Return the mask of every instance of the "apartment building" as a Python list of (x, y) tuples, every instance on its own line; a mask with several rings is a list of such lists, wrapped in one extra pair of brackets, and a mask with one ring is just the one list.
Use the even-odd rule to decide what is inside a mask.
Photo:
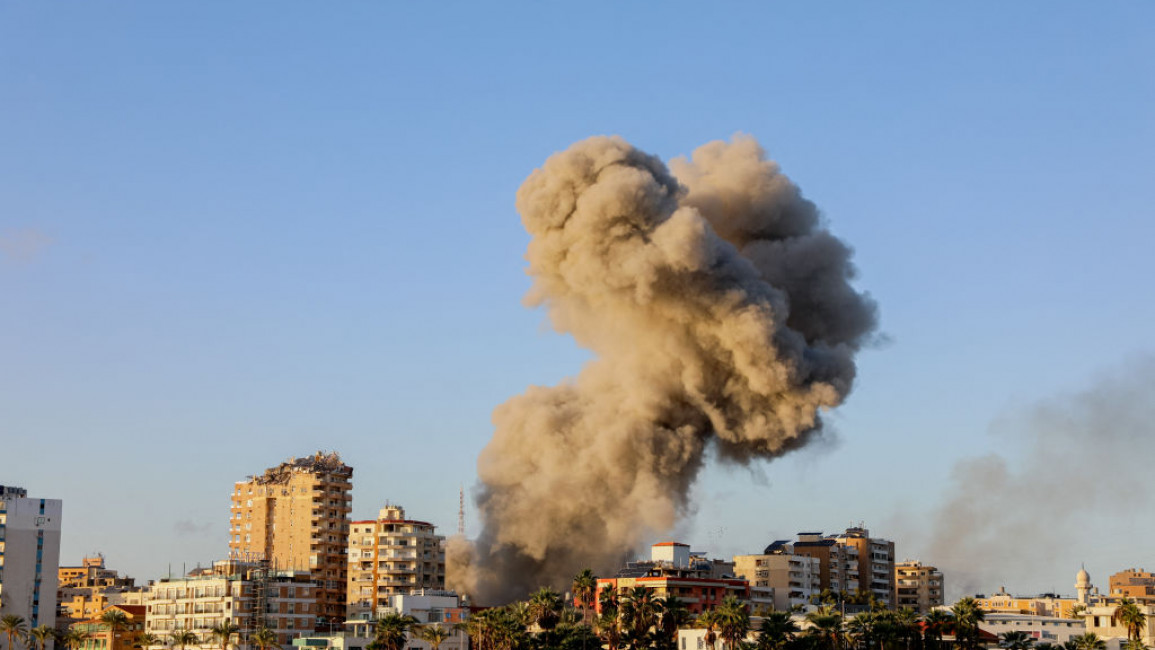
[(445, 586), (445, 537), (435, 533), (435, 526), (428, 522), (406, 518), (404, 507), (386, 504), (379, 512), (377, 520), (354, 521), (350, 528), (348, 559), (347, 607), (346, 616), (348, 620), (365, 620), (373, 617), (378, 609), (387, 606), (393, 596), (410, 594), (426, 590), (443, 590)]
[(1155, 601), (1155, 574), (1147, 572), (1143, 569), (1130, 568), (1116, 573), (1109, 577), (1109, 596), (1113, 598), (1120, 598), (1125, 597), (1141, 601)]
[(820, 593), (821, 561), (815, 557), (795, 554), (793, 545), (787, 540), (778, 540), (765, 548), (762, 554), (734, 556), (735, 576), (749, 582), (752, 590), (772, 590), (772, 605), (775, 610), (789, 610), (792, 606), (809, 604), (812, 597)]
[[(0, 486), (0, 615), (15, 615), (23, 618), (31, 629), (42, 625), (56, 626), (57, 588), (62, 507), (61, 500), (29, 498), (25, 489), (9, 486)], [(6, 647), (7, 639), (0, 635), (0, 647)]]
[(829, 591), (835, 594), (855, 595), (860, 590), (858, 549), (854, 546), (841, 545), (834, 537), (824, 537), (821, 532), (803, 532), (798, 534), (798, 540), (792, 544), (793, 552), (798, 555), (815, 558), (819, 561), (819, 591)]
[(144, 589), (136, 586), (133, 578), (120, 575), (117, 571), (106, 568), (102, 554), (83, 558), (80, 566), (63, 566), (58, 569), (58, 620), (61, 626), (96, 618), (110, 606), (144, 606)]
[(283, 571), (270, 569), (267, 562), (246, 562), (226, 560), (213, 563), (212, 568), (193, 571), (183, 578), (164, 578), (150, 585), (147, 600), (146, 630), (162, 639), (169, 640), (175, 632), (192, 631), (200, 640), (199, 647), (205, 650), (215, 650), (221, 643), (211, 638), (211, 629), (228, 620), (241, 629), (238, 650), (246, 649), (245, 639), (255, 630), (267, 628), (276, 632), (278, 645), (288, 645), (294, 637), (315, 632), (318, 589), (307, 572)]
[(342, 463), (338, 453), (318, 453), (309, 457), (289, 460), (235, 484), (232, 499), (229, 549), (232, 558), (245, 561), (266, 560), (276, 569), (310, 573), (317, 586), (317, 616), (327, 623), (344, 621), (347, 585), (347, 551), (353, 468)]
[[(84, 621), (72, 624), (71, 628), (81, 631), (87, 635), (83, 643), (77, 650), (133, 650), (139, 646), (139, 639), (145, 630), (146, 606), (110, 606)], [(102, 616), (109, 611), (118, 611), (124, 615), (124, 626), (116, 629), (102, 620)]]
[(891, 609), (895, 601), (895, 546), (893, 541), (872, 537), (866, 528), (859, 526), (848, 528), (843, 534), (835, 536), (835, 540), (841, 545), (856, 548), (858, 557), (859, 588), (864, 592), (869, 592), (879, 603)]
[(944, 585), (943, 574), (934, 566), (926, 566), (917, 561), (907, 561), (895, 564), (895, 575), (894, 580), (896, 592), (895, 606), (897, 609), (908, 608), (922, 614), (929, 612), (932, 608), (944, 606)]
[(751, 603), (752, 593), (749, 583), (745, 580), (725, 575), (723, 567), (731, 566), (729, 562), (715, 563), (691, 552), (688, 545), (676, 542), (664, 542), (651, 546), (651, 559), (629, 563), (612, 578), (598, 579), (595, 597), (596, 608), (600, 613), (600, 595), (605, 589), (623, 593), (635, 587), (643, 587), (653, 592), (654, 597), (677, 596), (692, 614), (696, 614), (718, 607), (726, 596), (732, 595), (745, 602)]
[(1062, 596), (1055, 594), (1047, 593), (1027, 596), (1011, 594), (1001, 587), (999, 591), (989, 596), (981, 594), (975, 596), (976, 604), (985, 612), (1025, 615), (1056, 618), (1070, 618), (1072, 611), (1076, 605), (1089, 605), (1087, 601), (1081, 602), (1076, 598)]

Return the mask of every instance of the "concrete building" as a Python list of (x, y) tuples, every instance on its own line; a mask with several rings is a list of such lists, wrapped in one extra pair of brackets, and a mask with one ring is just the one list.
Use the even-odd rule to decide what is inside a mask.
[(891, 609), (895, 601), (895, 546), (893, 541), (872, 537), (866, 528), (860, 526), (848, 528), (843, 534), (834, 537), (841, 546), (856, 548), (858, 557), (858, 571), (859, 589), (870, 593), (878, 602)]
[(944, 585), (943, 574), (935, 567), (922, 565), (919, 561), (907, 561), (895, 565), (895, 609), (909, 608), (921, 614), (928, 613), (932, 608), (944, 606)]
[(1121, 598), (1125, 597), (1140, 601), (1155, 601), (1155, 574), (1147, 572), (1143, 568), (1138, 569), (1132, 568), (1112, 574), (1109, 578), (1109, 598)]
[(979, 629), (996, 636), (1014, 631), (1027, 633), (1035, 643), (1046, 642), (1059, 645), (1087, 631), (1083, 620), (1058, 617), (992, 612), (985, 612), (983, 621), (979, 623)]
[[(421, 625), (441, 625), (452, 635), (440, 645), (441, 650), (469, 650), (469, 640), (464, 631), (456, 628), (456, 624), (464, 622), (471, 611), (455, 592), (438, 590), (419, 590), (412, 593), (393, 595), (376, 613), (377, 619), (390, 612), (411, 616)], [(318, 634), (293, 640), (293, 647), (302, 650), (365, 650), (373, 639), (375, 620), (346, 620), (344, 632), (331, 634)], [(406, 646), (407, 650), (426, 650), (431, 646), (411, 633)]]
[(774, 610), (787, 610), (796, 605), (804, 606), (810, 604), (811, 598), (821, 593), (820, 581), (821, 561), (815, 557), (794, 554), (793, 545), (786, 540), (779, 540), (766, 547), (761, 555), (734, 556), (735, 575), (749, 582), (751, 590), (768, 590)]
[(859, 556), (857, 547), (840, 544), (835, 537), (824, 537), (821, 532), (803, 532), (798, 534), (798, 541), (792, 544), (793, 550), (796, 554), (817, 559), (819, 563), (819, 590), (852, 596), (858, 593), (860, 588), (859, 571)]
[(376, 520), (356, 521), (352, 523), (348, 549), (347, 621), (371, 618), (378, 609), (388, 606), (394, 596), (445, 589), (445, 537), (435, 533), (435, 526), (427, 522), (407, 518), (403, 507), (387, 504), (380, 512)]
[(630, 562), (612, 578), (598, 579), (595, 596), (596, 610), (600, 612), (600, 594), (607, 589), (622, 593), (635, 587), (643, 587), (652, 591), (655, 597), (677, 596), (694, 615), (719, 606), (726, 596), (731, 595), (754, 606), (750, 585), (747, 581), (724, 573), (722, 567), (731, 566), (725, 562), (713, 562), (705, 559), (699, 554), (691, 553), (688, 545), (675, 542), (666, 542), (652, 545), (650, 560)]
[[(30, 629), (43, 625), (54, 627), (56, 623), (57, 601), (57, 589), (62, 507), (61, 500), (28, 498), (25, 489), (0, 485), (0, 615), (15, 615), (24, 619)], [(0, 637), (0, 647), (6, 647), (7, 641)]]
[[(227, 560), (217, 562), (209, 569), (195, 570), (184, 578), (163, 578), (150, 586), (147, 604), (146, 631), (166, 640), (179, 631), (191, 631), (201, 638), (200, 648), (211, 650), (221, 647), (219, 641), (214, 642), (209, 635), (212, 628), (228, 620), (240, 628), (242, 639), (258, 629), (267, 628), (277, 633), (278, 645), (288, 645), (295, 636), (316, 632), (318, 588), (307, 572), (270, 570), (265, 562), (256, 563)], [(247, 648), (242, 640), (238, 648)]]
[[(139, 638), (145, 632), (146, 606), (110, 606), (86, 620), (72, 624), (70, 627), (85, 632), (88, 636), (78, 650), (132, 650), (139, 646)], [(125, 615), (125, 628), (114, 630), (100, 618), (108, 611), (119, 611)]]
[[(1111, 645), (1119, 644), (1121, 646), (1128, 638), (1128, 630), (1113, 617), (1118, 606), (1116, 601), (1089, 606), (1085, 613), (1086, 631), (1094, 633), (1105, 640)], [(1140, 633), (1139, 639), (1148, 647), (1155, 645), (1155, 605), (1139, 602), (1138, 607), (1146, 617), (1146, 621)]]
[(1055, 594), (1043, 594), (1028, 596), (1018, 596), (1008, 593), (1004, 587), (1000, 591), (990, 596), (980, 594), (975, 596), (976, 604), (985, 612), (1026, 615), (1038, 617), (1070, 618), (1074, 607), (1081, 604), (1085, 606), (1087, 602), (1081, 603), (1075, 598), (1066, 597)]
[(318, 453), (312, 457), (290, 460), (236, 484), (232, 496), (229, 549), (232, 558), (244, 561), (268, 560), (275, 569), (310, 573), (317, 584), (318, 615), (325, 623), (344, 621), (347, 584), (347, 549), (351, 508), (352, 468), (342, 463), (338, 453)]
[(103, 556), (98, 554), (91, 557), (84, 557), (80, 566), (61, 566), (58, 571), (58, 628), (99, 617), (101, 613), (111, 606), (125, 605), (144, 606), (144, 589), (136, 586), (133, 578), (119, 575), (117, 571), (106, 568)]

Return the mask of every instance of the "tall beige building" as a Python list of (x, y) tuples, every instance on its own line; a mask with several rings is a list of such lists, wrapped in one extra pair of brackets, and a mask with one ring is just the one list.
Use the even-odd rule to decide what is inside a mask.
[(273, 570), (308, 571), (317, 585), (317, 617), (324, 622), (344, 621), (347, 572), (346, 555), (351, 507), (352, 468), (342, 463), (338, 453), (318, 453), (309, 457), (289, 460), (235, 485), (232, 500), (229, 544), (231, 556), (241, 560), (268, 560)]
[(821, 592), (821, 561), (817, 557), (794, 554), (793, 544), (781, 539), (767, 547), (761, 555), (734, 556), (734, 574), (750, 583), (751, 588), (765, 588), (773, 591), (773, 607), (777, 610), (789, 610), (792, 606), (809, 604), (812, 597)]
[(932, 608), (944, 605), (944, 591), (943, 574), (934, 566), (926, 566), (917, 561), (907, 561), (895, 564), (896, 602), (894, 604), (896, 609), (909, 608), (921, 614), (929, 612)]
[(389, 605), (391, 596), (443, 590), (445, 586), (445, 565), (444, 536), (435, 534), (435, 526), (430, 523), (406, 518), (405, 510), (401, 506), (387, 505), (380, 510), (377, 520), (356, 521), (352, 523), (348, 554), (347, 618), (351, 620), (372, 618), (378, 608)]

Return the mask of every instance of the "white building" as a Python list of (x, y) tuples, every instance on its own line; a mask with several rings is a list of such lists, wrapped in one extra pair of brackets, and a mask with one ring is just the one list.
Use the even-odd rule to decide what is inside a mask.
[[(62, 504), (61, 500), (28, 498), (25, 489), (0, 485), (0, 615), (14, 614), (23, 618), (31, 629), (43, 625), (54, 627), (56, 619)], [(0, 648), (7, 644), (0, 634)]]
[[(151, 585), (147, 602), (146, 631), (166, 640), (176, 632), (191, 631), (201, 638), (200, 648), (214, 650), (221, 644), (210, 637), (211, 629), (228, 619), (242, 630), (242, 638), (263, 627), (277, 632), (277, 644), (288, 645), (294, 637), (314, 632), (318, 614), (317, 603), (317, 586), (306, 572), (276, 572), (255, 563), (228, 560), (214, 563), (213, 567), (183, 578), (164, 578)], [(238, 647), (246, 647), (243, 640)]]
[(1014, 631), (1027, 633), (1037, 643), (1046, 642), (1059, 645), (1073, 637), (1084, 634), (1087, 630), (1083, 620), (1067, 618), (995, 612), (985, 612), (983, 621), (979, 623), (980, 629), (995, 635)]

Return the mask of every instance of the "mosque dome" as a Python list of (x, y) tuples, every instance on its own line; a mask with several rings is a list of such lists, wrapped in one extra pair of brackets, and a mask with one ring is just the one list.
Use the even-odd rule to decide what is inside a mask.
[(1086, 587), (1090, 586), (1090, 578), (1089, 573), (1084, 569), (1086, 568), (1081, 568), (1077, 574), (1076, 581), (1076, 587)]

